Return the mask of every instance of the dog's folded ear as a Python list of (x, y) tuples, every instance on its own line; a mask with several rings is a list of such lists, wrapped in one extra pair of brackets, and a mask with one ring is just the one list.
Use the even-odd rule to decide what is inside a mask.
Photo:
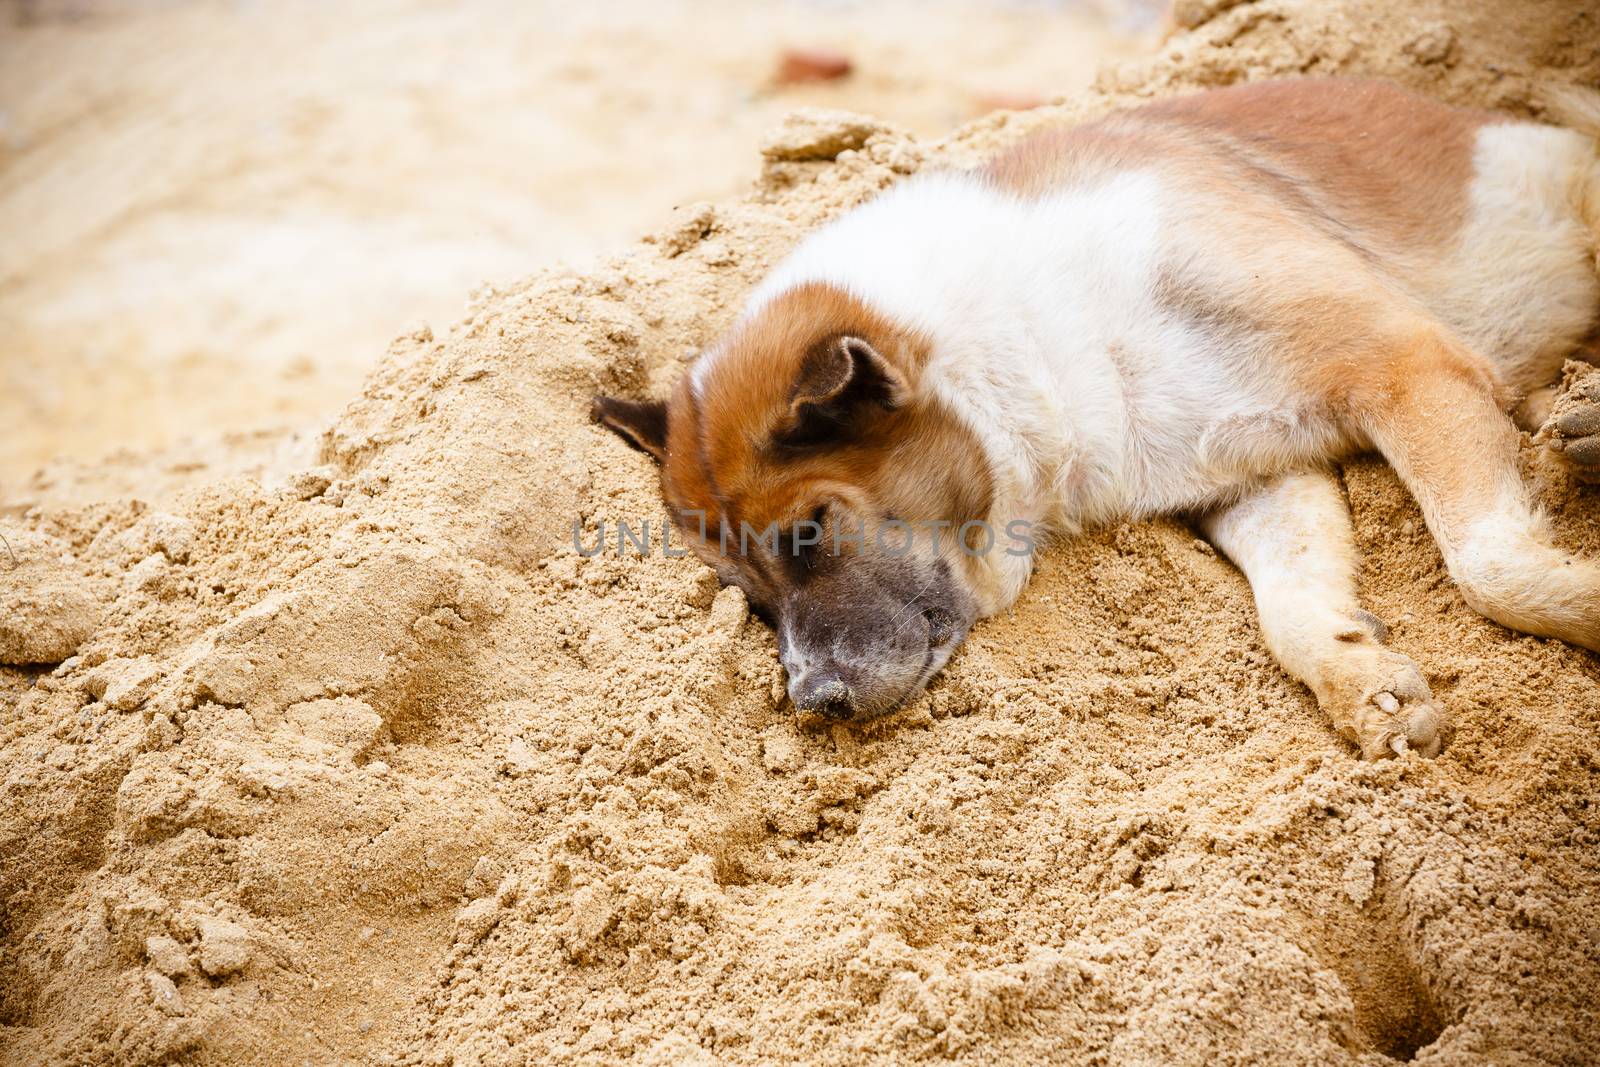
[(666, 405), (659, 401), (642, 402), (596, 395), (591, 405), (591, 417), (619, 435), (632, 446), (651, 455), (659, 462), (664, 459), (667, 433), (667, 416)]
[(866, 340), (846, 334), (823, 341), (807, 352), (791, 391), (789, 413), (775, 436), (781, 444), (796, 446), (818, 443), (851, 430), (860, 418), (899, 407), (908, 397), (909, 389), (903, 375)]

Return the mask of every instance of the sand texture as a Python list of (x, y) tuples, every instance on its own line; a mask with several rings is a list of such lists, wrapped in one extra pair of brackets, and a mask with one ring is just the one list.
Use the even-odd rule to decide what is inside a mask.
[[(869, 120), (812, 113), (772, 133), (758, 182), (744, 198), (683, 208), (642, 243), (588, 273), (553, 271), (485, 289), (448, 333), (400, 336), (357, 396), (302, 457), (211, 480), (154, 468), (152, 491), (87, 499), (64, 477), (26, 513), (0, 519), (0, 762), (0, 1059), (7, 1063), (848, 1064), (928, 1061), (1138, 1064), (1586, 1064), (1600, 1060), (1600, 663), (1593, 654), (1499, 629), (1464, 606), (1408, 498), (1382, 464), (1360, 460), (1343, 472), (1365, 558), (1362, 593), (1450, 710), (1456, 733), (1442, 758), (1363, 764), (1267, 655), (1242, 577), (1176, 521), (1123, 525), (1051, 550), (1015, 612), (981, 625), (925, 698), (868, 729), (797, 718), (785, 701), (771, 634), (691, 559), (578, 557), (571, 524), (660, 514), (650, 463), (586, 420), (591, 392), (661, 393), (736, 311), (742, 294), (804, 230), (924, 165), (976, 160), (1042, 122), (1091, 116), (1140, 96), (1300, 72), (1381, 74), (1441, 96), (1531, 114), (1536, 76), (1600, 84), (1600, 22), (1587, 2), (1186, 3), (1186, 26), (1155, 61), (1108, 70), (1095, 90), (1051, 109), (984, 120), (926, 144)], [(1600, 498), (1530, 441), (1524, 468), (1564, 545), (1600, 556)]]

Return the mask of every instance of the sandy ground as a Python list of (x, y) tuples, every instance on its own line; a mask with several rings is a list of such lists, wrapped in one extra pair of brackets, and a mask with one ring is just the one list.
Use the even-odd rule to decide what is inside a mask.
[[(924, 134), (943, 133), (1003, 97), (1067, 93), (1087, 86), (1099, 61), (1148, 48), (1137, 5), (1117, 3), (1120, 31), (1086, 4), (753, 4), (699, 0), (589, 4), (495, 0), (464, 5), (394, 0), (285, 3), (38, 4), (0, 8), (0, 394), (0, 491), (13, 490), (39, 464), (62, 455), (92, 461), (115, 449), (165, 447), (182, 438), (301, 424), (337, 413), (403, 323), (450, 324), (472, 287), (560, 261), (587, 262), (621, 248), (679, 204), (736, 194), (755, 175), (753, 144), (790, 107), (813, 102), (870, 111)], [(775, 88), (770, 79), (785, 46), (836, 48), (856, 60), (854, 76), (832, 84)]]
[[(1593, 654), (1498, 629), (1461, 603), (1412, 504), (1380, 463), (1359, 460), (1343, 471), (1363, 552), (1362, 595), (1452, 712), (1456, 736), (1440, 759), (1360, 763), (1262, 647), (1245, 582), (1179, 523), (1129, 523), (1052, 549), (1015, 612), (980, 625), (925, 698), (868, 729), (797, 718), (785, 700), (771, 634), (692, 560), (577, 556), (570, 524), (657, 513), (655, 471), (585, 417), (592, 392), (660, 393), (730, 317), (750, 285), (805, 229), (925, 165), (975, 161), (1044, 121), (1087, 117), (1147, 95), (1298, 72), (1383, 74), (1436, 95), (1530, 114), (1534, 77), (1600, 83), (1600, 27), (1589, 4), (1539, 0), (1496, 11), (1438, 0), (1264, 0), (1189, 12), (1196, 27), (1149, 62), (1120, 66), (1058, 108), (983, 120), (931, 143), (876, 124), (823, 118), (777, 137), (745, 194), (681, 211), (591, 270), (556, 270), (482, 289), (454, 328), (402, 334), (330, 428), (248, 478), (156, 470), (161, 493), (87, 500), (64, 474), (27, 514), (0, 520), (0, 662), (0, 718), (0, 1058), (8, 1063), (825, 1064), (902, 1063), (1583, 1065), (1599, 1060), (1600, 668)], [(1600, 556), (1600, 500), (1530, 442), (1525, 469), (1563, 544)]]

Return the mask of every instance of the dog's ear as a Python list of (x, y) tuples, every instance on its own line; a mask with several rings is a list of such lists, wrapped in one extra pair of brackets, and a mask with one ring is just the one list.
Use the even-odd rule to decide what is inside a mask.
[(642, 402), (597, 395), (592, 402), (591, 417), (617, 434), (634, 447), (649, 454), (659, 462), (664, 459), (667, 433), (667, 416), (666, 405), (659, 401)]
[(910, 391), (904, 376), (864, 338), (844, 334), (817, 344), (805, 356), (790, 395), (789, 413), (775, 436), (782, 444), (799, 445), (818, 443), (853, 428), (857, 421), (878, 412), (894, 410), (906, 401)]

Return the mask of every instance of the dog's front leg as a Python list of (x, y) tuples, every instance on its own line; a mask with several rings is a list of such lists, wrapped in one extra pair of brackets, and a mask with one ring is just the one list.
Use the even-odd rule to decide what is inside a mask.
[(1210, 540), (1244, 572), (1250, 582), (1267, 645), (1283, 668), (1310, 688), (1339, 731), (1358, 744), (1364, 757), (1372, 759), (1412, 750), (1435, 756), (1443, 744), (1443, 717), (1416, 662), (1382, 645), (1383, 625), (1359, 606), (1355, 589), (1356, 550), (1349, 513), (1336, 480), (1324, 471), (1284, 476), (1229, 506), (1202, 516), (1201, 525)]

